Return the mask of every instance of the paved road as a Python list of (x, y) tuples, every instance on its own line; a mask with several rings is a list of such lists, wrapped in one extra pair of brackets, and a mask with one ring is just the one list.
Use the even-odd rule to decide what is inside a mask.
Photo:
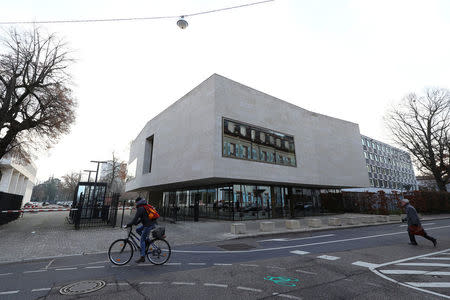
[[(115, 266), (108, 262), (105, 254), (74, 256), (30, 262), (0, 265), (0, 299), (71, 299), (80, 298), (109, 299), (144, 299), (152, 297), (163, 299), (283, 299), (450, 299), (450, 219), (424, 222), (424, 226), (431, 235), (438, 238), (438, 247), (434, 248), (430, 242), (418, 236), (419, 246), (409, 246), (405, 226), (398, 224), (315, 232), (311, 234), (286, 234), (261, 238), (252, 238), (176, 247), (168, 264), (162, 266), (129, 264), (122, 267)], [(107, 286), (95, 292), (76, 296), (63, 296), (58, 292), (61, 287), (71, 283), (96, 279), (105, 281)]]

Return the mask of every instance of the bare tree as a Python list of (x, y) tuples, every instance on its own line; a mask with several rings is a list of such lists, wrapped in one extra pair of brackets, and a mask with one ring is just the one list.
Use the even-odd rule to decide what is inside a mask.
[(109, 191), (115, 193), (123, 193), (125, 190), (126, 168), (126, 162), (122, 161), (116, 156), (114, 152), (112, 154), (112, 159), (106, 162), (105, 170), (105, 174), (103, 174), (101, 180), (107, 182)]
[(73, 60), (69, 56), (66, 46), (52, 34), (48, 35), (42, 34), (38, 28), (24, 33), (11, 28), (0, 47), (0, 158), (9, 153), (26, 160), (30, 158), (29, 154), (30, 150), (48, 148), (57, 141), (60, 136), (69, 132), (71, 126), (75, 119), (75, 112), (76, 102), (71, 94), (70, 81), (67, 70)]
[(62, 185), (63, 193), (64, 193), (67, 200), (72, 200), (72, 198), (75, 192), (75, 190), (81, 178), (81, 173), (72, 172), (62, 176)]
[(385, 118), (386, 123), (391, 132), (396, 143), (405, 148), (412, 154), (415, 164), (421, 173), (428, 175), (432, 175), (440, 191), (446, 191), (446, 186), (449, 182), (450, 168), (450, 90), (435, 88), (426, 89), (424, 96), (419, 96), (413, 93), (406, 96), (399, 105), (391, 109), (387, 114)]

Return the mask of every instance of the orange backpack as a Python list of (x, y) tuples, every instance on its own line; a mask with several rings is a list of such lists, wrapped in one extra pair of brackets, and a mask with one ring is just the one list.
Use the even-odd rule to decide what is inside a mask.
[(160, 216), (154, 207), (148, 204), (145, 204), (144, 207), (148, 215), (148, 218), (151, 220), (155, 220), (159, 218)]

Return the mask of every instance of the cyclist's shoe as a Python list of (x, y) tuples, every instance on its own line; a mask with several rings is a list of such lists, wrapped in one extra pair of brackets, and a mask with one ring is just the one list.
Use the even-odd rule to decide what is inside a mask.
[(145, 261), (145, 257), (143, 256), (141, 256), (140, 259), (139, 259), (134, 262), (139, 263), (144, 263)]

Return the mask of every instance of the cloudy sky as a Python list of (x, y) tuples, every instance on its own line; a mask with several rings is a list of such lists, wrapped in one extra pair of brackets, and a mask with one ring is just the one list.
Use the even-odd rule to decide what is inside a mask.
[[(77, 120), (71, 132), (49, 151), (40, 154), (36, 162), (39, 180), (96, 167), (89, 160), (110, 160), (113, 150), (122, 160), (128, 160), (129, 145), (143, 127), (145, 123), (211, 75), (216, 73), (309, 110), (358, 123), (362, 134), (387, 142), (389, 137), (383, 123), (383, 116), (388, 108), (409, 92), (420, 92), (426, 87), (450, 87), (450, 1), (416, 0), (276, 0), (265, 4), (186, 18), (190, 26), (184, 30), (177, 28), (175, 19), (122, 22), (41, 25), (42, 29), (56, 33), (67, 41), (77, 60), (71, 71), (74, 81), (74, 94), (78, 101)], [(166, 16), (180, 15), (250, 3), (257, 0), (176, 0), (166, 1), (132, 0), (125, 1), (111, 0), (1, 0), (0, 21), (27, 21)]]

